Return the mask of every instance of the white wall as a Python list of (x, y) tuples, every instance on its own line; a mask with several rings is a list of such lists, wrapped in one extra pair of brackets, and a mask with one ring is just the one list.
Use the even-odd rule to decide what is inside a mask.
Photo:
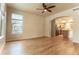
[(0, 55), (5, 44), (6, 36), (6, 7), (4, 3), (1, 3), (1, 9), (5, 15), (3, 16), (2, 23), (2, 33), (0, 37)]
[[(26, 39), (38, 37), (40, 37), (44, 36), (44, 17), (34, 14), (22, 11), (10, 8), (7, 8), (8, 15), (7, 22), (7, 41), (15, 40)], [(15, 35), (17, 34), (12, 34), (12, 30), (11, 17), (11, 13), (13, 12), (18, 13), (24, 16), (24, 30), (22, 34), (19, 34)]]
[[(79, 42), (79, 13), (78, 15), (79, 12), (72, 11), (74, 10), (72, 9), (79, 8), (79, 6), (76, 7), (71, 9), (58, 13), (54, 15), (53, 14), (45, 18), (45, 35), (50, 37), (51, 35), (51, 20), (55, 19), (57, 17), (65, 16), (69, 16), (73, 17), (74, 22), (72, 26), (73, 30), (73, 37), (72, 41), (77, 42)], [(78, 9), (78, 11), (79, 11), (79, 10)]]

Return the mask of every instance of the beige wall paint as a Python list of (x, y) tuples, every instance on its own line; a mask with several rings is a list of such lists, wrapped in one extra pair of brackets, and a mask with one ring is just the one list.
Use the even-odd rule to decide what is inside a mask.
[[(40, 37), (44, 36), (44, 17), (34, 14), (22, 11), (14, 9), (8, 7), (7, 10), (8, 13), (6, 14), (8, 15), (7, 22), (7, 41), (15, 40), (26, 39), (38, 37)], [(12, 12), (20, 14), (24, 16), (24, 21), (23, 19), (24, 23), (24, 30), (22, 34), (12, 34), (12, 30), (11, 17)]]
[(57, 17), (65, 16), (69, 16), (73, 17), (74, 22), (73, 22), (72, 26), (73, 32), (73, 36), (72, 41), (77, 42), (79, 42), (79, 9), (77, 12), (73, 11), (73, 9), (78, 8), (79, 8), (79, 6), (76, 7), (71, 9), (58, 13), (54, 15), (53, 14), (45, 18), (45, 35), (50, 37), (51, 35), (51, 20), (53, 20)]

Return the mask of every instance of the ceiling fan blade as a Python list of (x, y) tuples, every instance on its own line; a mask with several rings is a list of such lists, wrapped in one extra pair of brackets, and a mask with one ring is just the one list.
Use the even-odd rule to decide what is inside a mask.
[(47, 8), (46, 7), (45, 3), (41, 4), (43, 5), (43, 8)]
[(47, 9), (47, 11), (52, 12), (51, 10)]
[(56, 7), (55, 5), (48, 7), (48, 9)]

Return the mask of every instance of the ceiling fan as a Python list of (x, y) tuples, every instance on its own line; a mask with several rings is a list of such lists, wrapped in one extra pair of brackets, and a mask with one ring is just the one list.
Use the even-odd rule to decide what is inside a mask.
[(39, 10), (43, 10), (42, 13), (47, 12), (45, 11), (52, 12), (50, 9), (56, 7), (55, 5), (54, 5), (47, 7), (48, 6), (44, 3), (42, 3), (43, 9), (37, 9)]

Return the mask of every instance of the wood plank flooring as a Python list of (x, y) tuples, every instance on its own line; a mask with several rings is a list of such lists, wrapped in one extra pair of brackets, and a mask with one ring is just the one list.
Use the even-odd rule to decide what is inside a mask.
[(68, 39), (64, 39), (63, 37), (59, 36), (55, 37), (49, 38), (39, 38), (26, 40), (20, 41), (7, 42), (2, 52), (2, 55), (74, 55), (79, 54), (79, 44), (75, 43), (74, 43)]

